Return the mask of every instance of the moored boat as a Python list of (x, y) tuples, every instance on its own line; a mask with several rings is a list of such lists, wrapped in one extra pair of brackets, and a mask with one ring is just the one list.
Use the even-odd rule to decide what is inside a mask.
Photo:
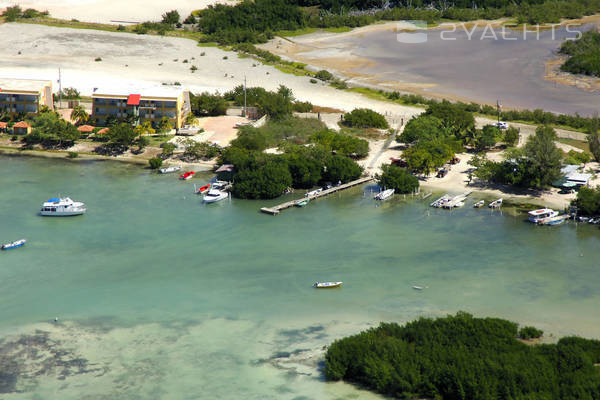
[(198, 188), (195, 187), (195, 193), (198, 194), (202, 194), (208, 191), (211, 187), (211, 186), (212, 185), (208, 184)]
[(485, 201), (483, 200), (481, 200), (477, 202), (472, 206), (475, 208), (481, 208), (485, 203)]
[(313, 285), (313, 287), (318, 288), (334, 288), (341, 287), (341, 286), (343, 282), (339, 281), (335, 282), (315, 282)]
[(306, 193), (305, 193), (304, 197), (311, 197), (316, 195), (320, 193), (324, 189), (320, 188)]
[(558, 225), (564, 223), (567, 218), (568, 220), (568, 215), (554, 215), (556, 216), (548, 217), (538, 222), (538, 224), (551, 226)]
[(167, 167), (159, 169), (159, 172), (162, 174), (177, 172), (177, 171), (181, 170), (182, 167), (180, 166), (171, 166)]
[(304, 199), (302, 199), (295, 202), (294, 205), (297, 207), (303, 207), (307, 205), (310, 201), (309, 197)]
[(194, 171), (188, 171), (180, 175), (179, 179), (184, 180), (188, 180), (192, 178), (194, 178), (193, 177), (195, 173)]
[(26, 239), (22, 239), (17, 241), (10, 243), (5, 244), (1, 246), (0, 245), (0, 249), (4, 250), (8, 250), (21, 247), (28, 241)]
[(228, 192), (224, 192), (219, 190), (214, 189), (210, 189), (203, 197), (203, 202), (208, 203), (212, 203), (217, 202), (221, 200), (227, 199), (229, 196)]
[(491, 208), (500, 208), (502, 204), (503, 200), (504, 199), (500, 198), (488, 204), (488, 207)]
[(384, 200), (390, 198), (395, 193), (395, 189), (388, 189), (378, 193), (374, 196), (375, 201), (376, 200)]
[(41, 216), (72, 216), (81, 215), (86, 212), (85, 204), (82, 202), (74, 202), (71, 198), (65, 197), (67, 198), (52, 198), (47, 201), (43, 203), (40, 213)]
[(539, 209), (531, 211), (528, 212), (529, 215), (528, 220), (533, 223), (542, 223), (545, 219), (550, 218), (557, 216), (560, 212), (547, 208), (542, 208), (544, 209)]

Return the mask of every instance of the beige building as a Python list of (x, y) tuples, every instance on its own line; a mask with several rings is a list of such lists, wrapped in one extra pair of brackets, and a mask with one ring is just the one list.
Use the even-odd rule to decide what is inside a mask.
[(174, 128), (179, 129), (184, 125), (185, 118), (191, 110), (188, 90), (169, 90), (165, 88), (158, 89), (151, 89), (143, 93), (117, 93), (113, 91), (96, 89), (92, 97), (93, 102), (92, 113), (97, 125), (106, 125), (107, 120), (111, 117), (118, 120), (132, 119), (137, 120), (141, 123), (148, 121), (155, 125), (159, 123), (163, 117), (168, 117)]
[(51, 109), (53, 108), (52, 81), (23, 79), (0, 78), (0, 113), (7, 113), (11, 115), (20, 113), (31, 114), (38, 113), (42, 106), (46, 106)]

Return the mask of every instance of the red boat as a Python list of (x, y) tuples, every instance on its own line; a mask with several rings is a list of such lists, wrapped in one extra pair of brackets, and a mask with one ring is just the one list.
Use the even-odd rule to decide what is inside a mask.
[(193, 171), (189, 171), (187, 172), (186, 172), (181, 175), (180, 175), (179, 179), (184, 180), (188, 180), (192, 178), (194, 176), (195, 172)]
[(195, 193), (197, 194), (201, 194), (209, 190), (210, 188), (210, 184), (208, 184), (206, 185), (195, 189)]

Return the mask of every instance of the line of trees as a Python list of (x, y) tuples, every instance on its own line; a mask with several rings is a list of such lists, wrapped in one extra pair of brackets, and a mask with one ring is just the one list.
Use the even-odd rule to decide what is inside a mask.
[(595, 364), (600, 362), (600, 341), (573, 337), (562, 338), (555, 344), (528, 345), (518, 340), (519, 336), (535, 337), (541, 335), (541, 331), (529, 327), (519, 332), (517, 323), (497, 318), (476, 318), (466, 313), (459, 312), (455, 315), (436, 319), (422, 318), (401, 326), (395, 323), (383, 323), (360, 334), (337, 340), (330, 345), (325, 356), (325, 375), (330, 380), (343, 380), (357, 384), (391, 397), (403, 399), (425, 398), (432, 399), (458, 399), (481, 400), (512, 399), (558, 399), (567, 400), (600, 398), (600, 375)]
[(561, 70), (577, 74), (582, 74), (600, 77), (600, 32), (593, 29), (584, 33), (581, 38), (575, 41), (566, 41), (561, 45), (560, 52), (561, 53), (569, 56), (568, 60), (561, 66)]
[(581, 187), (577, 193), (577, 197), (572, 203), (572, 205), (577, 207), (577, 213), (581, 215), (593, 216), (600, 215), (600, 187), (595, 188)]

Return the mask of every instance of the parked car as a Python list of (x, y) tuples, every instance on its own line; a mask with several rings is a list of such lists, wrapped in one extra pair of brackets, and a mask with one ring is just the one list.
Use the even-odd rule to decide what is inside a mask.
[(457, 157), (452, 158), (449, 162), (449, 164), (454, 165), (454, 164), (458, 164), (460, 161), (461, 160)]
[(448, 172), (448, 170), (444, 168), (442, 168), (438, 170), (436, 177), (438, 178), (442, 178), (446, 176)]
[(392, 156), (391, 161), (391, 165), (393, 165), (401, 167), (406, 167), (407, 165), (406, 161), (398, 158), (393, 158)]
[(501, 121), (497, 122), (494, 122), (492, 125), (499, 128), (500, 129), (508, 129), (509, 126), (508, 123)]

